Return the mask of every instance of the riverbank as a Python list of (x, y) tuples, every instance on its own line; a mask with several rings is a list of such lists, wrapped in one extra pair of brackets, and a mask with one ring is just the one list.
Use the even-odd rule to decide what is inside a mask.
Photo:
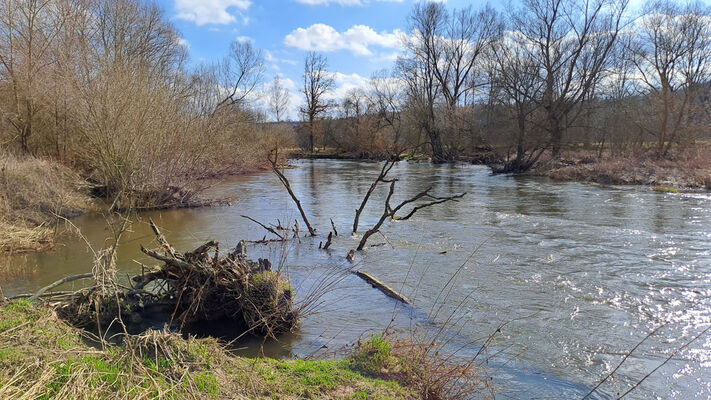
[(21, 252), (45, 250), (53, 247), (58, 227), (58, 220), (63, 217), (68, 218), (76, 216), (86, 211), (96, 209), (96, 204), (89, 195), (89, 186), (79, 174), (59, 163), (27, 156), (18, 157), (0, 151), (0, 252)]
[[(547, 152), (531, 170), (523, 174), (546, 177), (557, 181), (590, 182), (609, 185), (633, 185), (650, 186), (659, 191), (711, 190), (711, 150), (711, 146), (700, 145), (682, 150), (674, 150), (666, 157), (659, 157), (653, 152), (634, 151), (614, 154), (607, 152), (600, 156), (594, 151), (565, 151), (560, 159), (553, 159)], [(293, 150), (288, 157), (298, 159), (323, 159), (360, 161), (365, 160), (382, 161), (386, 158), (345, 152), (334, 149), (324, 149), (319, 152), (311, 153)], [(456, 162), (480, 165), (499, 165), (503, 162), (493, 149), (481, 147), (457, 158)], [(402, 154), (401, 161), (432, 161), (426, 154)]]
[(545, 159), (541, 161), (531, 173), (547, 177), (557, 181), (567, 181), (590, 182), (611, 185), (635, 185), (650, 186), (658, 190), (711, 190), (711, 146), (699, 146), (681, 151), (674, 151), (667, 157), (662, 158), (651, 152), (643, 152), (611, 154), (607, 153), (600, 157), (592, 151), (566, 152), (560, 160)]
[[(357, 349), (352, 357), (338, 360), (279, 360), (264, 358), (249, 359), (233, 355), (214, 339), (185, 338), (173, 333), (149, 331), (137, 336), (126, 336), (123, 345), (88, 345), (85, 332), (66, 325), (50, 308), (34, 305), (28, 301), (17, 301), (0, 306), (0, 398), (11, 399), (26, 396), (34, 398), (227, 398), (309, 398), (344, 399), (389, 398), (412, 399), (419, 398), (415, 389), (393, 380), (380, 379), (366, 372), (378, 358), (369, 356), (374, 349), (366, 344)], [(381, 352), (388, 359), (392, 355)]]
[[(112, 206), (125, 207), (134, 211), (146, 211), (160, 209), (190, 208), (229, 204), (232, 199), (222, 198), (205, 198), (200, 194), (206, 189), (228, 176), (242, 175), (264, 171), (268, 168), (266, 158), (221, 169), (190, 178), (190, 184), (178, 186), (166, 185), (164, 193), (153, 192), (151, 201), (137, 201), (128, 194), (121, 195), (122, 204), (106, 201), (106, 190), (91, 183), (78, 171), (53, 160), (29, 156), (17, 156), (0, 150), (0, 253), (23, 253), (50, 250), (55, 247), (56, 239), (66, 231), (61, 219), (76, 217), (87, 212), (107, 212)], [(136, 193), (137, 198), (146, 194)]]

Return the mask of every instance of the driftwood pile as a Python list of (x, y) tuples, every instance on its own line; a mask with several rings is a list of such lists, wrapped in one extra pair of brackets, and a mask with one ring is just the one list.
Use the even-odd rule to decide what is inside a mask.
[(163, 265), (133, 278), (135, 290), (142, 290), (149, 285), (153, 287), (161, 302), (174, 302), (176, 319), (182, 323), (226, 319), (245, 323), (251, 332), (272, 336), (295, 329), (298, 321), (298, 311), (294, 308), (292, 288), (277, 271), (273, 271), (270, 261), (261, 259), (256, 262), (247, 259), (245, 242), (240, 242), (235, 249), (222, 258), (219, 257), (219, 244), (211, 240), (191, 252), (180, 254), (165, 239), (152, 222), (150, 223), (161, 246), (160, 251), (147, 249), (142, 246), (141, 250), (150, 257), (163, 262)]
[(158, 266), (146, 269), (139, 275), (133, 277), (131, 287), (120, 285), (112, 278), (100, 283), (95, 270), (93, 274), (95, 285), (72, 293), (62, 293), (60, 297), (49, 297), (50, 293), (37, 293), (34, 297), (40, 296), (54, 304), (60, 316), (74, 325), (85, 328), (98, 327), (100, 333), (116, 321), (127, 325), (141, 319), (140, 312), (153, 306), (168, 309), (172, 315), (171, 320), (180, 323), (181, 330), (185, 324), (216, 320), (231, 320), (240, 328), (250, 333), (273, 337), (278, 334), (292, 331), (297, 327), (299, 315), (298, 308), (294, 306), (292, 288), (279, 272), (273, 270), (269, 260), (260, 259), (256, 262), (247, 259), (245, 243), (241, 242), (222, 258), (219, 254), (219, 244), (214, 241), (207, 242), (191, 252), (181, 253), (174, 249), (151, 220), (151, 226), (161, 248), (152, 250), (141, 246), (141, 250), (147, 255), (162, 263)]

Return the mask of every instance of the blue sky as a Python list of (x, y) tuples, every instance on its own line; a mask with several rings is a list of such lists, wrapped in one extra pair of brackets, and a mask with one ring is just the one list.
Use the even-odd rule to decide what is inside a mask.
[[(391, 68), (398, 49), (397, 35), (406, 29), (406, 20), (415, 0), (158, 0), (158, 4), (165, 10), (167, 16), (181, 33), (189, 49), (192, 63), (215, 61), (225, 56), (231, 40), (250, 40), (258, 48), (264, 50), (267, 60), (266, 80), (271, 80), (278, 73), (293, 92), (292, 109), (298, 108), (299, 97), (298, 90), (302, 77), (304, 56), (308, 50), (320, 51), (328, 58), (330, 70), (336, 73), (336, 96), (343, 93), (349, 88), (361, 85), (373, 72), (385, 68)], [(448, 0), (447, 7), (460, 8), (470, 4), (477, 6), (484, 5), (485, 1)], [(292, 118), (298, 117), (294, 112)]]
[[(351, 88), (362, 86), (376, 70), (391, 68), (399, 51), (398, 35), (407, 29), (407, 16), (417, 0), (156, 0), (181, 33), (190, 53), (192, 64), (215, 61), (225, 56), (231, 40), (248, 40), (264, 51), (267, 62), (266, 82), (279, 75), (292, 94), (290, 118), (298, 118), (297, 110), (302, 100), (299, 93), (302, 77), (304, 56), (308, 50), (320, 51), (328, 58), (330, 71), (335, 73), (336, 89), (331, 97), (338, 98)], [(462, 8), (472, 4), (476, 9), (487, 4), (487, 0), (431, 0), (445, 2), (449, 9)], [(505, 11), (519, 0), (490, 0), (489, 4), (499, 11)], [(630, 0), (630, 11), (639, 10), (644, 0)], [(711, 0), (703, 0), (708, 4)]]

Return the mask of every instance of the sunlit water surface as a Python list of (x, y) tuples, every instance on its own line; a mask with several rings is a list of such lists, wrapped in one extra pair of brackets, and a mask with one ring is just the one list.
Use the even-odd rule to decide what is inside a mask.
[[(707, 194), (662, 194), (643, 188), (598, 187), (576, 183), (557, 183), (538, 179), (491, 175), (485, 167), (465, 165), (434, 166), (426, 163), (400, 163), (390, 172), (398, 181), (394, 204), (432, 185), (436, 194), (469, 193), (463, 200), (421, 210), (411, 220), (386, 222), (380, 235), (373, 236), (369, 243), (376, 245), (357, 255), (355, 268), (370, 272), (414, 299), (414, 307), (395, 307), (395, 302), (350, 273), (323, 297), (323, 305), (306, 317), (297, 332), (263, 346), (267, 355), (301, 357), (338, 350), (367, 333), (384, 329), (395, 316), (394, 327), (403, 331), (434, 332), (446, 321), (453, 348), (465, 344), (463, 355), (475, 354), (484, 340), (502, 324), (506, 324), (488, 351), (488, 369), (499, 398), (580, 398), (619, 363), (623, 355), (660, 324), (668, 324), (636, 350), (608, 383), (603, 384), (594, 398), (616, 398), (672, 354), (673, 358), (630, 394), (627, 398), (706, 399), (711, 397), (711, 335), (703, 336), (676, 354), (672, 353), (711, 324), (711, 196)], [(140, 263), (154, 263), (139, 251), (139, 244), (155, 245), (146, 221), (151, 216), (178, 249), (189, 250), (212, 238), (225, 248), (234, 246), (240, 239), (261, 239), (266, 232), (240, 216), (245, 214), (265, 222), (292, 221), (299, 215), (275, 176), (265, 173), (236, 178), (215, 187), (213, 195), (235, 197), (233, 206), (144, 213), (122, 240), (117, 261), (123, 275), (137, 273)], [(323, 237), (290, 242), (286, 247), (288, 271), (300, 301), (322, 277), (353, 267), (344, 258), (349, 249), (356, 247), (360, 235), (349, 235), (355, 210), (380, 168), (377, 163), (320, 160), (296, 162), (285, 172), (317, 230), (324, 236), (329, 230), (331, 217), (341, 234), (327, 252), (317, 247)], [(73, 237), (54, 252), (7, 257), (0, 261), (0, 284), (6, 295), (31, 292), (68, 274), (86, 272), (91, 264), (90, 252), (82, 241)], [(72, 220), (98, 249), (110, 235), (101, 216), (88, 215)], [(375, 192), (361, 220), (361, 230), (371, 226), (381, 216), (386, 186)], [(251, 245), (250, 258), (269, 257), (276, 263), (284, 249), (279, 245)], [(246, 340), (238, 344), (246, 354), (255, 354), (262, 341)], [(227, 325), (212, 329), (227, 338), (234, 334)], [(441, 290), (459, 269), (448, 296)]]

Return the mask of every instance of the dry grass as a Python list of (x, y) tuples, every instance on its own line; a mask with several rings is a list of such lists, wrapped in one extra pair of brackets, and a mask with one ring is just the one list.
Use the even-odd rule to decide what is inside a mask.
[(555, 162), (551, 160), (542, 161), (537, 168), (537, 172), (556, 180), (577, 181), (586, 181), (607, 184), (621, 184), (646, 185), (681, 188), (705, 188), (711, 190), (711, 158), (709, 154), (711, 146), (705, 145), (699, 145), (681, 150), (674, 150), (666, 157), (658, 157), (655, 152), (642, 149), (628, 152), (608, 153), (599, 158), (592, 152), (577, 151), (566, 154), (561, 162)]
[(87, 194), (87, 186), (84, 180), (71, 170), (55, 162), (29, 157), (19, 157), (0, 151), (0, 251), (24, 251), (45, 249), (52, 246), (54, 234), (53, 226), (57, 220), (57, 216), (73, 216), (90, 207), (90, 200)]
[(493, 398), (492, 388), (487, 378), (481, 375), (482, 368), (476, 361), (476, 357), (460, 357), (454, 352), (445, 350), (430, 337), (414, 335), (400, 336), (387, 333), (373, 336), (358, 345), (351, 357), (353, 367), (367, 375), (399, 382), (404, 386), (414, 389), (420, 398), (430, 400), (482, 398)]
[(0, 399), (38, 398), (121, 398), (125, 399), (168, 398), (264, 399), (276, 398), (287, 399), (308, 398), (341, 399), (384, 398), (413, 399), (417, 398), (413, 391), (395, 382), (369, 378), (351, 369), (348, 360), (323, 361), (250, 359), (233, 356), (214, 339), (184, 338), (176, 334), (158, 331), (148, 331), (141, 335), (124, 337), (122, 346), (107, 345), (102, 349), (87, 346), (81, 338), (82, 332), (65, 324), (48, 308), (36, 307), (26, 300), (0, 305)]

